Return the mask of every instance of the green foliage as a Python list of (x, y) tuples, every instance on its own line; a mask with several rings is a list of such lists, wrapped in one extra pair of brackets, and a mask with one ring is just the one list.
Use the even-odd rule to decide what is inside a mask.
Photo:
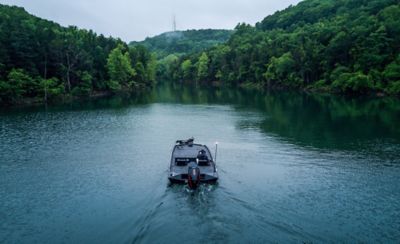
[[(253, 83), (259, 86), (282, 86), (300, 88), (306, 87), (343, 92), (359, 93), (376, 92), (388, 92), (393, 93), (399, 80), (399, 68), (398, 54), (400, 50), (400, 3), (395, 0), (304, 0), (297, 5), (293, 6), (267, 17), (254, 27), (246, 24), (239, 24), (232, 35), (226, 43), (212, 47), (207, 50), (179, 57), (177, 64), (173, 63), (171, 77), (179, 80), (182, 75), (182, 62), (189, 60), (193, 63), (197, 62), (204, 52), (209, 58), (209, 64), (206, 72), (202, 72), (202, 80), (209, 81), (220, 80), (227, 84), (238, 85)], [(190, 76), (197, 77), (199, 72), (195, 70)]]
[[(156, 66), (154, 59), (146, 48), (135, 48), (127, 52), (128, 46), (119, 39), (109, 38), (97, 34), (90, 30), (82, 30), (72, 26), (67, 28), (50, 21), (44, 20), (31, 15), (22, 8), (8, 6), (0, 4), (0, 102), (9, 103), (19, 102), (27, 98), (53, 98), (64, 95), (87, 96), (97, 91), (125, 89), (129, 88), (133, 79), (125, 79), (126, 73), (121, 74), (115, 82), (109, 82), (108, 58), (112, 50), (118, 48), (124, 51), (123, 64), (122, 69), (132, 75), (132, 68), (140, 61), (145, 70), (140, 81), (147, 84), (153, 83)], [(132, 67), (125, 65), (127, 59), (131, 61)], [(114, 78), (119, 75), (113, 74)]]
[(124, 52), (124, 48), (122, 45), (118, 45), (115, 49), (111, 51), (107, 60), (107, 66), (108, 72), (110, 79), (107, 83), (108, 87), (113, 91), (119, 90), (123, 87), (131, 87), (134, 83), (133, 79), (137, 72), (132, 68), (131, 63), (130, 57), (128, 52)]
[(193, 68), (193, 64), (192, 64), (191, 60), (185, 60), (181, 65), (181, 69), (183, 73), (183, 79), (186, 80), (190, 80), (192, 77)]
[(136, 72), (135, 73), (138, 81), (143, 82), (146, 78), (147, 73), (146, 72), (144, 65), (140, 62), (138, 62), (137, 64), (136, 62), (135, 69)]
[(0, 102), (7, 102), (11, 99), (13, 94), (12, 93), (12, 89), (11, 85), (7, 82), (2, 80), (0, 80)]
[(92, 83), (93, 77), (87, 72), (85, 71), (80, 75), (82, 82), (71, 91), (71, 94), (75, 96), (87, 96), (91, 94), (93, 87), (92, 88)]
[(8, 75), (7, 80), (8, 78), (8, 83), (10, 86), (8, 92), (14, 99), (19, 99), (23, 96), (26, 95), (30, 95), (35, 92), (37, 88), (37, 84), (35, 82), (24, 70), (20, 69), (12, 69)]
[(134, 68), (136, 72), (135, 77), (135, 82), (150, 85), (154, 83), (156, 78), (157, 67), (157, 61), (154, 54), (150, 53), (144, 46), (140, 46), (130, 47), (129, 50), (129, 54), (131, 59), (131, 63)]
[[(193, 30), (170, 32), (164, 33), (155, 37), (147, 38), (143, 41), (139, 42), (131, 42), (130, 45), (131, 48), (145, 47), (154, 53), (154, 55), (146, 68), (148, 75), (148, 80), (154, 82), (157, 76), (161, 80), (176, 80), (185, 79), (187, 80), (196, 78), (197, 74), (186, 75), (182, 74), (182, 72), (176, 73), (175, 71), (180, 69), (181, 65), (177, 63), (177, 59), (182, 56), (202, 51), (227, 41), (233, 32), (232, 30), (215, 30), (208, 29), (204, 30)], [(196, 63), (196, 60), (192, 60), (192, 64)]]
[(122, 86), (121, 85), (118, 81), (114, 80), (110, 80), (112, 79), (108, 80), (107, 79), (106, 84), (108, 89), (114, 92), (116, 91), (120, 91), (122, 90)]
[(196, 65), (197, 69), (197, 79), (201, 81), (205, 79), (207, 77), (208, 73), (209, 58), (205, 52), (203, 52), (198, 61)]
[(146, 80), (151, 83), (154, 83), (156, 81), (157, 67), (157, 60), (155, 56), (156, 55), (151, 55), (146, 68)]
[(267, 70), (264, 74), (264, 76), (269, 84), (273, 83), (275, 81), (284, 83), (288, 77), (290, 77), (294, 75), (295, 67), (295, 62), (291, 53), (290, 52), (284, 54), (280, 57), (278, 58), (272, 57), (269, 64), (267, 66)]
[(369, 77), (360, 72), (355, 72), (357, 73), (343, 73), (338, 76), (336, 80), (333, 81), (332, 86), (333, 88), (338, 90), (342, 92), (364, 92), (373, 87), (372, 83)]
[(363, 92), (373, 88), (372, 81), (371, 83), (370, 77), (367, 76), (360, 72), (357, 72), (350, 78), (349, 83), (352, 85), (350, 85), (353, 92)]
[(313, 84), (309, 86), (308, 87), (308, 88), (317, 90), (322, 91), (329, 91), (329, 88), (326, 83), (325, 80), (320, 80), (318, 81)]
[(393, 5), (389, 6), (382, 10), (379, 14), (379, 18), (381, 18), (384, 26), (385, 26), (390, 36), (391, 36), (397, 40), (399, 40), (400, 36), (400, 27), (399, 23), (400, 13), (400, 7), (398, 2), (397, 5)]
[(389, 83), (393, 81), (400, 81), (400, 55), (397, 59), (388, 65), (386, 67), (383, 73), (383, 75), (386, 81)]
[(387, 65), (383, 73), (384, 78), (385, 80), (388, 84), (386, 91), (391, 94), (400, 94), (400, 55), (399, 55), (396, 60), (391, 63)]
[(179, 61), (177, 60), (179, 60), (178, 56), (174, 54), (173, 54), (168, 55), (168, 56), (157, 61), (156, 62), (156, 77), (163, 80), (171, 80), (176, 74), (175, 69), (176, 71), (176, 67), (174, 67)]
[(397, 81), (390, 83), (386, 91), (390, 94), (394, 94), (399, 95), (400, 93), (400, 81)]
[(44, 97), (45, 102), (46, 101), (50, 99), (55, 98), (59, 96), (65, 92), (64, 85), (59, 82), (57, 78), (52, 78), (50, 79), (41, 79), (39, 83)]
[(147, 38), (143, 41), (139, 42), (131, 42), (130, 46), (134, 47), (138, 45), (142, 45), (150, 50), (156, 54), (157, 58), (162, 59), (169, 55), (173, 54), (178, 55), (182, 55), (201, 51), (216, 45), (222, 43), (226, 42), (232, 34), (232, 30), (219, 30), (205, 29), (203, 30), (194, 30), (180, 31), (170, 32), (164, 33), (155, 37)]

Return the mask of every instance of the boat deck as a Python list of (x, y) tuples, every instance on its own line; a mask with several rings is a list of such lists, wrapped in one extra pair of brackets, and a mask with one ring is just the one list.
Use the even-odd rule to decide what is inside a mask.
[[(209, 160), (209, 164), (205, 166), (199, 165), (200, 172), (202, 176), (203, 180), (214, 180), (217, 176), (215, 165), (211, 154), (207, 146), (196, 144), (188, 145), (176, 145), (173, 151), (171, 160), (170, 171), (171, 174), (169, 179), (173, 178), (176, 180), (185, 180), (185, 176), (187, 176), (188, 169), (191, 162), (195, 162), (198, 154), (200, 150), (204, 150)], [(177, 165), (177, 161), (181, 160), (184, 163)]]

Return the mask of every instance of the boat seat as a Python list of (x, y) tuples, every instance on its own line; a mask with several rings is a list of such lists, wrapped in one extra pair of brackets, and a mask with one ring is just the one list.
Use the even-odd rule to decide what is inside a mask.
[(190, 159), (186, 158), (176, 158), (175, 160), (176, 166), (180, 166), (184, 167), (182, 166), (187, 166), (187, 165), (190, 161)]
[(209, 166), (209, 160), (207, 159), (198, 159), (198, 166)]

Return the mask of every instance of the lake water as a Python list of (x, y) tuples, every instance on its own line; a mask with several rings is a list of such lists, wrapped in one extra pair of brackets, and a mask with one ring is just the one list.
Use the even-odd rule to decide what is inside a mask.
[[(400, 101), (392, 98), (372, 99), (350, 99), (342, 97), (310, 95), (286, 92), (272, 92), (266, 93), (228, 89), (212, 89), (174, 86), (160, 86), (145, 95), (112, 98), (57, 106), (4, 110), (0, 114), (0, 243), (189, 243), (341, 242), (370, 242), (399, 243), (400, 236)], [(168, 184), (167, 173), (172, 148), (176, 139), (185, 139), (191, 137), (213, 149), (215, 140), (219, 142), (217, 163), (221, 180), (217, 185), (202, 185), (197, 191), (189, 191), (186, 186)]]

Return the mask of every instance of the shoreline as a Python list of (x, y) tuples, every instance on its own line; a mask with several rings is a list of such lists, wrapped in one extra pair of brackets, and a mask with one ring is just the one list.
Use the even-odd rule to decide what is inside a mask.
[(63, 95), (50, 100), (46, 102), (42, 97), (24, 98), (14, 103), (0, 103), (0, 110), (18, 108), (25, 108), (39, 106), (44, 106), (66, 104), (74, 102), (85, 101), (90, 101), (98, 99), (107, 98), (124, 95), (124, 96), (128, 95), (132, 95), (136, 93), (145, 91), (153, 86), (147, 86), (136, 86), (137, 90), (128, 89), (124, 89), (116, 92), (108, 91), (94, 91), (87, 96), (75, 96), (68, 94)]
[[(300, 93), (319, 95), (328, 95), (352, 98), (389, 98), (400, 99), (400, 96), (388, 94), (383, 92), (350, 93), (334, 92), (326, 89), (304, 88), (297, 88), (285, 86), (264, 86), (263, 84), (249, 83), (244, 83), (237, 85), (224, 84), (218, 81), (214, 81), (210, 83), (202, 82), (197, 83), (185, 82), (166, 82), (169, 83), (173, 83), (191, 86), (203, 86), (215, 88), (231, 87), (233, 89), (242, 89), (250, 91), (252, 90), (260, 92), (275, 91), (302, 92)], [(129, 90), (125, 89), (117, 92), (107, 91), (95, 91), (87, 96), (75, 96), (68, 94), (52, 99), (46, 103), (43, 98), (36, 97), (32, 98), (24, 98), (15, 103), (0, 103), (0, 109), (24, 108), (27, 107), (55, 105), (65, 104), (82, 101), (88, 101), (105, 98), (120, 96), (134, 95), (136, 93), (145, 91), (148, 89), (152, 89), (155, 85), (147, 86), (138, 86), (136, 90)]]
[[(269, 91), (292, 91), (303, 92), (309, 94), (328, 95), (341, 96), (359, 98), (359, 97), (382, 98), (388, 97), (389, 98), (400, 98), (400, 95), (390, 94), (386, 93), (382, 91), (376, 91), (358, 92), (346, 93), (332, 90), (326, 87), (324, 88), (302, 87), (298, 88), (281, 85), (275, 86), (266, 86), (262, 84), (247, 83), (243, 83), (238, 85), (240, 88), (248, 90)], [(217, 82), (213, 82), (213, 85), (220, 86), (222, 85)]]

